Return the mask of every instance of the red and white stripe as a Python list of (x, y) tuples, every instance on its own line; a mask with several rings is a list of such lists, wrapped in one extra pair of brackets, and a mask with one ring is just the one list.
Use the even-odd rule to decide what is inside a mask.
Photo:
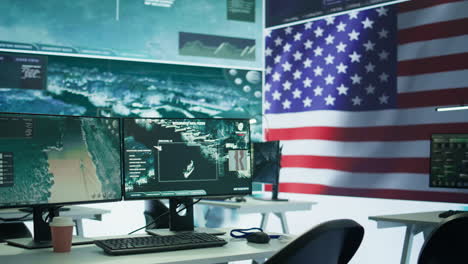
[(454, 202), (466, 203), (468, 199), (468, 189), (429, 188), (429, 138), (432, 133), (468, 133), (468, 112), (436, 112), (434, 107), (467, 103), (460, 100), (468, 97), (468, 4), (467, 0), (412, 0), (398, 6), (398, 109), (393, 110), (357, 112), (333, 111), (315, 111), (298, 113), (267, 114), (264, 118), (266, 140), (282, 140), (283, 151), (280, 192), (286, 192), (416, 200)]

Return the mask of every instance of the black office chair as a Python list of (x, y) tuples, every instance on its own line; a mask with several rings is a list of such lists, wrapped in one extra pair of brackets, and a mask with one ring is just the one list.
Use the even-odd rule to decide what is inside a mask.
[(147, 228), (148, 229), (163, 228), (169, 228), (169, 215), (167, 214), (169, 210), (167, 206), (162, 202), (159, 200), (146, 200), (145, 203), (145, 209), (144, 213), (145, 221), (147, 225), (150, 224)]
[(0, 225), (0, 243), (6, 241), (4, 240), (19, 238), (32, 238), (32, 234), (24, 223), (3, 223), (1, 224)]
[(309, 263), (332, 264), (345, 264), (349, 262), (361, 244), (364, 234), (364, 228), (355, 221), (347, 219), (341, 219), (339, 220), (334, 220), (323, 223), (309, 230), (294, 240), (266, 261), (265, 264), (305, 264)]
[(418, 260), (418, 264), (449, 264), (468, 263), (468, 213), (459, 213), (445, 219), (428, 237), (422, 247)]

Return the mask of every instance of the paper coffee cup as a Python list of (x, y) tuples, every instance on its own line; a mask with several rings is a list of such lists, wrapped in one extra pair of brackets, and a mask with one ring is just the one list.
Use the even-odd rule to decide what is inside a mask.
[(59, 217), (54, 217), (52, 221), (49, 225), (51, 229), (52, 243), (54, 252), (70, 252), (71, 248), (72, 240), (73, 228), (74, 224), (72, 219), (69, 217), (61, 217), (57, 216)]

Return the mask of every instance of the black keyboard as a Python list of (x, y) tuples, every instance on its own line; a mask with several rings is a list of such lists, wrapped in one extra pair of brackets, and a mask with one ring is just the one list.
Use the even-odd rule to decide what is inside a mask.
[(225, 240), (211, 234), (190, 232), (186, 232), (174, 235), (139, 237), (131, 237), (102, 240), (97, 240), (93, 243), (102, 248), (106, 253), (114, 255), (157, 252), (199, 248), (223, 246), (227, 243)]

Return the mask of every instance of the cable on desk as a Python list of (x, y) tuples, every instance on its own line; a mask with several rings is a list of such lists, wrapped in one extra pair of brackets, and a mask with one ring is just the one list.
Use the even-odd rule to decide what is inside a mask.
[[(161, 217), (166, 215), (170, 213), (170, 210), (160, 215), (148, 224), (129, 233), (127, 234), (130, 235), (145, 228), (146, 228), (151, 225), (157, 223), (155, 222), (161, 218)], [(203, 199), (198, 199), (190, 204), (176, 211), (176, 213), (178, 213), (194, 205), (202, 200)], [(154, 227), (157, 228), (157, 226)]]

